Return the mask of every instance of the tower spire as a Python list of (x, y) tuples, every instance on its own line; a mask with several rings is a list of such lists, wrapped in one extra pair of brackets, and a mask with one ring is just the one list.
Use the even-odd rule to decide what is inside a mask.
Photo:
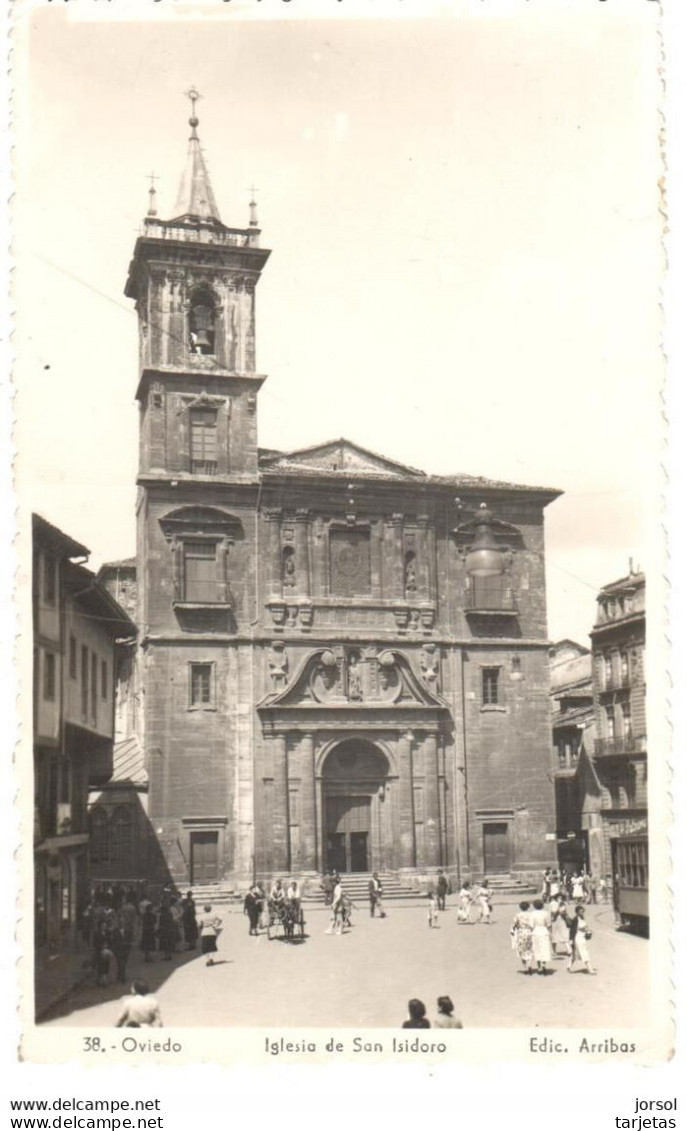
[(175, 209), (174, 218), (191, 217), (198, 219), (212, 219), (221, 222), (220, 216), (210, 181), (197, 130), (199, 122), (196, 111), (196, 104), (201, 96), (193, 85), (186, 93), (191, 103), (191, 115), (189, 119), (190, 132), (186, 165), (181, 181)]

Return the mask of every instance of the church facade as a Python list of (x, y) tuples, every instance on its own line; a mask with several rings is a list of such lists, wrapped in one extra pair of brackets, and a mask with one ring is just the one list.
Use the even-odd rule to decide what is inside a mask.
[(140, 346), (140, 454), (136, 558), (141, 740), (149, 783), (148, 814), (169, 874), (178, 883), (244, 882), (255, 876), (373, 871), (420, 877), (442, 867), (455, 876), (533, 875), (554, 861), (556, 850), (544, 564), (544, 509), (558, 492), (465, 476), (434, 477), (340, 439), (292, 452), (259, 449), (257, 433), (259, 390), (265, 378), (256, 369), (255, 292), (270, 253), (262, 248), (253, 206), (247, 228), (228, 228), (219, 217), (192, 114), (187, 165), (173, 219), (160, 220), (152, 205), (133, 256), (126, 288), (138, 311)]

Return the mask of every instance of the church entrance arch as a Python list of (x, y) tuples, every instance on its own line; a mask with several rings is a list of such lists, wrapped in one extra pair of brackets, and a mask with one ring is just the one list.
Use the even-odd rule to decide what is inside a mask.
[(374, 743), (361, 738), (348, 738), (337, 744), (328, 754), (322, 769), (325, 867), (329, 870), (334, 869), (341, 873), (358, 873), (384, 869), (387, 863), (388, 819), (385, 810), (386, 785), (390, 772), (389, 760)]

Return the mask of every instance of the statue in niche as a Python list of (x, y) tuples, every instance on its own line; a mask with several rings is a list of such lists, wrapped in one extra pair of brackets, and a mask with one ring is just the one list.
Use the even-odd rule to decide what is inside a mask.
[(434, 643), (426, 643), (420, 653), (420, 662), (422, 677), (425, 683), (431, 688), (437, 684), (439, 672), (439, 657)]
[(414, 551), (410, 551), (405, 555), (404, 576), (404, 587), (406, 596), (413, 596), (417, 591), (416, 557)]
[(286, 686), (288, 669), (288, 658), (283, 641), (275, 641), (271, 645), (268, 657), (269, 674), (272, 681), (275, 693), (279, 693)]
[(349, 700), (358, 701), (363, 701), (362, 674), (361, 661), (360, 654), (356, 651), (351, 651), (348, 656), (347, 666), (348, 684), (348, 696)]
[(295, 562), (294, 551), (292, 547), (287, 547), (283, 550), (282, 559), (282, 584), (285, 589), (295, 588)]

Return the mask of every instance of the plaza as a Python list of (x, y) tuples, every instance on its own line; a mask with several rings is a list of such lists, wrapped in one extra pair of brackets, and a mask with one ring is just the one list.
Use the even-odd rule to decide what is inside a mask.
[[(409, 997), (424, 1000), (430, 1020), (435, 1014), (436, 997), (448, 993), (465, 1028), (548, 1028), (639, 1027), (647, 1023), (649, 1011), (649, 942), (616, 929), (612, 908), (607, 903), (587, 908), (587, 920), (593, 932), (591, 948), (597, 976), (567, 972), (564, 958), (554, 959), (549, 976), (523, 976), (510, 945), (509, 932), (516, 904), (496, 903), (492, 925), (457, 925), (453, 896), (435, 929), (428, 929), (425, 905), (389, 906), (386, 919), (370, 918), (367, 906), (359, 905), (353, 916), (353, 928), (342, 936), (326, 934), (330, 915), (321, 907), (306, 907), (306, 937), (302, 943), (248, 936), (248, 920), (236, 907), (217, 908), (224, 921), (217, 965), (208, 969), (198, 952), (180, 952), (168, 963), (158, 958), (146, 965), (135, 949), (128, 967), (127, 978), (144, 977), (159, 1000), (165, 1027), (272, 1027), (401, 1028)], [(46, 1017), (43, 1027), (69, 1026), (96, 1029), (115, 1025), (119, 999), (129, 986), (94, 987), (92, 977)]]

